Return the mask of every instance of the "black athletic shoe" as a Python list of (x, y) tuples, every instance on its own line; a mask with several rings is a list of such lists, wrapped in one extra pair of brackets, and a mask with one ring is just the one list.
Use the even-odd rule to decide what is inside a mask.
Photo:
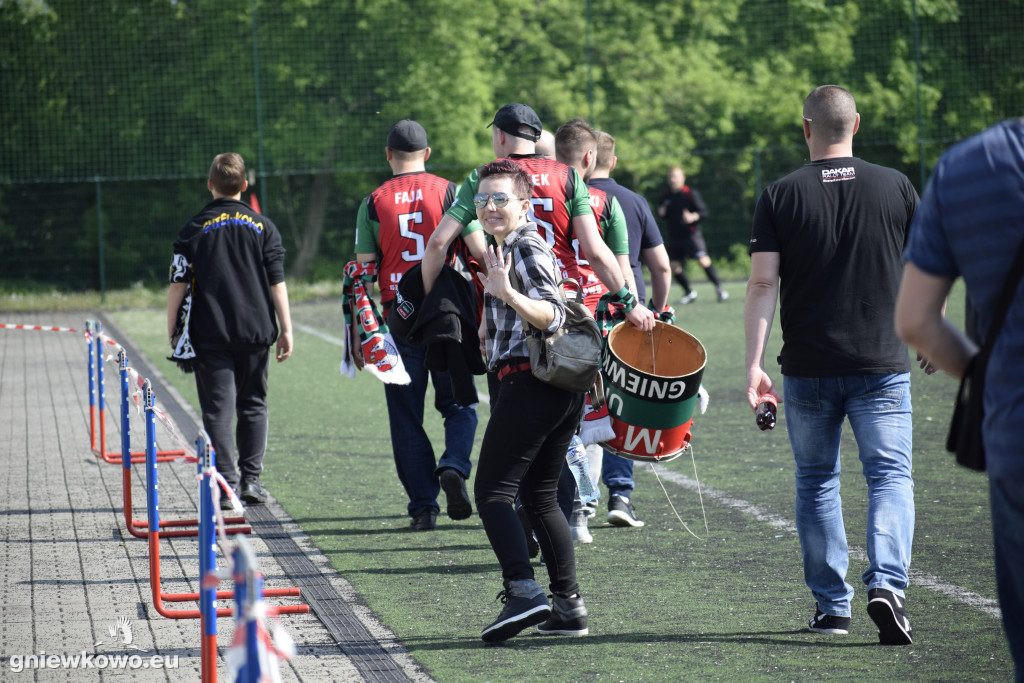
[(230, 498), (226, 493), (222, 491), (220, 499), (220, 509), (224, 511), (235, 512), (234, 508)]
[(529, 627), (545, 621), (551, 612), (546, 595), (541, 593), (531, 598), (510, 596), (507, 590), (502, 590), (497, 597), (504, 603), (504, 607), (495, 621), (484, 629), (481, 636), (484, 642), (492, 643), (501, 642), (514, 636)]
[(851, 619), (852, 618), (825, 614), (821, 611), (816, 602), (816, 614), (809, 622), (808, 626), (810, 631), (816, 633), (839, 635), (848, 635)]
[(584, 636), (588, 634), (588, 614), (582, 598), (578, 593), (576, 597), (564, 598), (557, 596), (552, 596), (552, 612), (546, 621), (538, 627), (538, 632), (543, 634), (575, 636)]
[(639, 519), (632, 504), (629, 499), (616, 494), (609, 497), (607, 520), (610, 524), (622, 527), (642, 527), (645, 523)]
[(438, 512), (431, 508), (415, 516), (410, 523), (410, 528), (415, 531), (424, 531), (436, 529), (436, 520)]
[(905, 599), (886, 589), (876, 588), (868, 591), (869, 602), (867, 608), (869, 615), (879, 629), (879, 642), (883, 645), (907, 645), (912, 644), (912, 630), (905, 612)]
[(440, 485), (447, 498), (447, 515), (453, 520), (462, 520), (470, 517), (472, 513), (472, 506), (467, 491), (465, 478), (456, 470), (451, 468), (445, 468), (439, 476)]
[(240, 492), (240, 498), (245, 502), (251, 504), (265, 504), (269, 494), (256, 477), (250, 477), (243, 479)]

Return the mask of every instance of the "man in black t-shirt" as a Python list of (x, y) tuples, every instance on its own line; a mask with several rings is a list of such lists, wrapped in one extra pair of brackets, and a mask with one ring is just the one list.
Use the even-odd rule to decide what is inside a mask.
[(785, 419), (796, 463), (796, 519), (803, 557), (804, 578), (817, 602), (810, 631), (845, 635), (849, 630), (853, 589), (846, 581), (848, 551), (839, 492), (839, 445), (844, 417), (850, 420), (868, 486), (867, 550), (869, 565), (862, 578), (868, 589), (868, 613), (877, 625), (882, 644), (911, 644), (912, 633), (904, 605), (914, 526), (913, 482), (911, 476), (912, 432), (908, 351), (894, 330), (894, 307), (902, 272), (901, 256), (918, 197), (906, 175), (864, 161), (852, 155), (852, 140), (860, 122), (853, 96), (842, 87), (827, 85), (814, 89), (803, 105), (803, 131), (812, 161), (764, 189), (756, 208), (750, 245), (751, 270), (745, 307), (747, 399), (753, 410), (766, 393), (783, 402), (763, 364), (777, 298), (781, 298), (782, 349), (779, 358), (787, 397)]

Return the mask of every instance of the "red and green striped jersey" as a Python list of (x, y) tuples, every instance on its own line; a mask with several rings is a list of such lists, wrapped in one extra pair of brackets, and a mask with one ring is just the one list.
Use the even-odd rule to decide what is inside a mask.
[[(594, 213), (602, 238), (616, 256), (629, 254), (628, 229), (621, 206), (616, 198), (599, 189), (589, 187), (590, 204)], [(573, 249), (577, 260), (585, 304), (592, 312), (596, 312), (597, 305), (600, 298), (608, 289), (601, 282), (588, 261), (581, 252), (578, 238), (574, 236), (572, 242)]]
[(414, 172), (394, 176), (380, 186), (361, 203), (357, 217), (355, 248), (356, 253), (378, 253), (378, 283), (382, 302), (393, 300), (402, 276), (414, 265), (422, 260), (427, 242), (447, 209), (454, 203), (458, 186), (447, 180), (426, 172)]
[[(556, 258), (556, 264), (562, 276), (580, 280), (576, 254), (572, 242), (571, 220), (576, 216), (592, 214), (587, 188), (576, 170), (557, 161), (536, 155), (510, 155), (510, 159), (514, 160), (529, 173), (534, 184), (530, 220), (536, 223), (540, 235), (552, 249)], [(474, 169), (460, 188), (457, 201), (447, 213), (465, 226), (477, 218), (472, 199), (479, 187), (478, 169)]]

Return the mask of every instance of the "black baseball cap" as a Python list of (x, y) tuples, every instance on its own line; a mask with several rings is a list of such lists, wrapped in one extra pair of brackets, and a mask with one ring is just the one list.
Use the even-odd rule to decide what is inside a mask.
[(416, 121), (407, 119), (395, 122), (388, 131), (386, 146), (396, 151), (413, 152), (422, 150), (428, 147), (427, 135), (424, 128)]
[[(507, 134), (536, 142), (540, 137), (543, 127), (540, 119), (534, 110), (528, 105), (517, 103), (510, 103), (501, 107), (488, 127), (495, 126)], [(527, 126), (535, 131), (534, 135), (523, 134), (518, 131), (521, 126)]]

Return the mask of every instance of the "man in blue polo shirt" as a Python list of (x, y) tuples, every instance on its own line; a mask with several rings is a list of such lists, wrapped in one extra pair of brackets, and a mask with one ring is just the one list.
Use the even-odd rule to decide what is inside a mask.
[[(977, 330), (983, 343), (989, 331), (999, 294), (1011, 268), (1015, 253), (1024, 238), (1024, 118), (1002, 122), (944, 152), (934, 171), (913, 222), (905, 255), (906, 265), (895, 314), (898, 334), (933, 364), (960, 379), (978, 347), (943, 317), (943, 305), (955, 279), (962, 276), (977, 314)], [(1024, 386), (1019, 379), (1024, 372), (1024, 302), (1019, 287), (991, 355), (985, 380), (983, 437), (989, 481), (998, 592), (1004, 627), (1016, 666), (1016, 680), (1024, 681), (1024, 485), (1024, 457), (1019, 446), (1024, 418)]]
[[(646, 199), (609, 178), (618, 160), (615, 154), (615, 139), (606, 132), (596, 131), (598, 141), (596, 166), (587, 180), (588, 186), (604, 191), (609, 196), (617, 199), (625, 217), (628, 233), (629, 251), (628, 258), (634, 275), (639, 301), (646, 299), (645, 283), (640, 263), (646, 264), (651, 274), (652, 286), (652, 300), (649, 307), (657, 316), (666, 306), (671, 279), (670, 260), (660, 232)], [(634, 486), (632, 461), (605, 450), (603, 458), (591, 465), (601, 473), (601, 479), (609, 492), (607, 521), (616, 526), (641, 527), (645, 524), (637, 515), (630, 499)]]

